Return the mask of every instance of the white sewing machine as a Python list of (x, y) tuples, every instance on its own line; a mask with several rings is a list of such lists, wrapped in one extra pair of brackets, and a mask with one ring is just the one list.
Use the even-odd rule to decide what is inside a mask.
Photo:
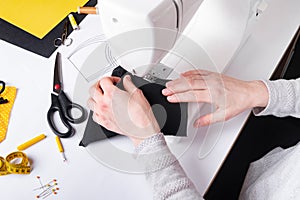
[[(96, 79), (107, 69), (106, 73), (111, 73), (112, 69), (118, 65), (135, 74), (153, 82), (156, 77), (166, 79), (176, 79), (181, 72), (196, 69), (203, 69), (223, 73), (240, 48), (251, 34), (252, 29), (267, 5), (263, 0), (166, 0), (101, 0), (98, 4), (102, 28), (108, 42), (100, 44), (88, 57), (81, 68), (81, 74), (85, 76), (86, 80)], [(190, 103), (188, 110), (188, 137), (179, 143), (175, 142), (174, 148), (170, 145), (173, 152), (177, 155), (181, 154), (200, 130), (193, 127), (194, 120), (199, 117), (199, 113), (212, 112), (210, 105), (201, 106)], [(207, 135), (201, 144), (197, 144), (198, 158), (204, 158), (209, 154), (217, 142), (223, 127), (221, 125), (210, 127), (206, 133), (200, 133)], [(89, 149), (97, 158), (101, 157), (100, 152), (106, 149), (100, 145), (90, 145)], [(111, 52), (107, 51), (107, 43), (109, 44)], [(169, 136), (167, 141), (171, 142), (173, 138)], [(120, 146), (124, 142), (119, 142), (116, 146)], [(115, 59), (117, 64), (110, 61)]]
[[(261, 14), (267, 7), (267, 3), (262, 0), (209, 0), (205, 1), (201, 0), (101, 0), (99, 3), (99, 8), (103, 30), (108, 40), (112, 53), (118, 62), (123, 67), (127, 70), (150, 81), (155, 81), (156, 77), (166, 79), (173, 79), (178, 77), (180, 73), (186, 71), (194, 69), (205, 69), (222, 73), (230, 63), (232, 59), (250, 35), (253, 27)], [(199, 115), (199, 111), (204, 112), (211, 112), (212, 107), (203, 108), (197, 104), (189, 104), (188, 117), (189, 117), (188, 134), (191, 138), (199, 131), (191, 124)], [(220, 135), (207, 133), (207, 138), (203, 141), (199, 155), (200, 158), (205, 157), (212, 150)], [(215, 131), (213, 133), (220, 133), (221, 131)]]
[[(267, 4), (262, 0), (210, 0), (206, 1), (200, 0), (101, 0), (99, 3), (99, 9), (104, 33), (109, 41), (113, 54), (124, 68), (128, 70), (143, 68), (142, 72), (136, 72), (141, 76), (147, 73), (163, 78), (175, 78), (176, 74), (169, 76), (173, 69), (177, 74), (188, 69), (201, 68), (208, 69), (214, 71), (223, 72), (226, 67), (232, 58), (250, 34), (252, 26), (266, 7)], [(165, 65), (158, 65), (160, 63)]]

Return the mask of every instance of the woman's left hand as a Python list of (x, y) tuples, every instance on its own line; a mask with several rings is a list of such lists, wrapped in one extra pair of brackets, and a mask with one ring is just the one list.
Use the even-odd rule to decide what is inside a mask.
[(90, 90), (90, 96), (88, 103), (89, 108), (94, 111), (93, 120), (108, 129), (112, 131), (129, 137), (133, 141), (135, 145), (139, 144), (142, 140), (159, 132), (160, 130), (159, 126), (148, 102), (141, 90), (136, 87), (132, 82), (130, 76), (126, 75), (123, 80), (123, 83), (125, 90), (121, 90), (114, 85), (122, 79), (115, 77), (106, 77), (97, 82)]

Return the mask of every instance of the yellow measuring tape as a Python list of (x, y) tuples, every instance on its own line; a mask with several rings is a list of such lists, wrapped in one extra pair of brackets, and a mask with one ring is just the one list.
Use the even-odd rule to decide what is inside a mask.
[[(0, 157), (0, 176), (6, 175), (9, 174), (28, 174), (31, 172), (31, 168), (29, 160), (26, 154), (22, 152), (14, 152), (10, 154), (5, 159), (2, 157)], [(12, 160), (19, 158), (22, 160), (17, 164), (13, 163)]]

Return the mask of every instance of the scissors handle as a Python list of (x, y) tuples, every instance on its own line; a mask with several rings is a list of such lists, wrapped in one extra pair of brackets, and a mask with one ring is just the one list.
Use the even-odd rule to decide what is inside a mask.
[(52, 42), (54, 42), (54, 46), (57, 47), (61, 46), (62, 45), (69, 46), (72, 44), (73, 40), (70, 38), (57, 38)]
[[(65, 117), (61, 106), (59, 102), (58, 96), (51, 94), (51, 98), (52, 102), (50, 109), (48, 110), (47, 117), (48, 123), (53, 132), (58, 136), (62, 138), (66, 138), (71, 136), (73, 135), (75, 131), (71, 125), (70, 125)], [(67, 129), (67, 132), (63, 133), (58, 130), (53, 120), (54, 114), (56, 112), (58, 112), (60, 117), (61, 122), (62, 122)]]
[[(78, 104), (71, 102), (63, 91), (61, 90), (58, 96), (58, 99), (60, 103), (62, 110), (63, 113), (66, 119), (70, 122), (76, 124), (83, 122), (86, 118), (86, 112), (84, 108)], [(72, 116), (71, 111), (73, 109), (78, 109), (80, 112), (81, 113), (79, 117), (75, 118)]]

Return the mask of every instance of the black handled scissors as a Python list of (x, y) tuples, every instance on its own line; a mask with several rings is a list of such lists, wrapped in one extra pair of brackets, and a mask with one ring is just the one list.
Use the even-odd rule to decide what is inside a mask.
[[(51, 93), (51, 101), (52, 101), (50, 109), (48, 110), (47, 117), (48, 123), (53, 132), (58, 136), (62, 138), (66, 138), (71, 136), (73, 135), (75, 131), (73, 127), (71, 126), (69, 122), (76, 124), (79, 123), (83, 122), (86, 118), (86, 113), (85, 109), (81, 106), (75, 103), (71, 102), (63, 91), (62, 87), (61, 68), (62, 64), (61, 63), (61, 54), (57, 52), (54, 70), (54, 72), (53, 93)], [(60, 118), (61, 121), (67, 129), (67, 132), (64, 133), (59, 131), (55, 125), (54, 120), (53, 122), (54, 113), (58, 111)], [(71, 114), (71, 110), (73, 109), (77, 109), (79, 110), (81, 115), (77, 118), (74, 118)]]

